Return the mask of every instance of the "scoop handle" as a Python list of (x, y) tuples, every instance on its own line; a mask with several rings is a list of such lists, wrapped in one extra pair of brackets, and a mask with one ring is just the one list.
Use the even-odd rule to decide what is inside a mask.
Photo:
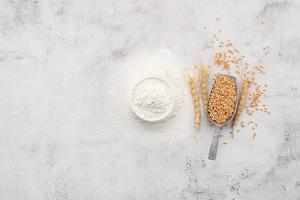
[(211, 160), (215, 160), (216, 158), (218, 148), (219, 140), (220, 136), (221, 128), (219, 128), (215, 130), (212, 143), (210, 147), (210, 149), (208, 159)]

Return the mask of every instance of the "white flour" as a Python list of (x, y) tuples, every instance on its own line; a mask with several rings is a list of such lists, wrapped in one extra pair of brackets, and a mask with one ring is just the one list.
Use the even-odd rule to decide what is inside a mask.
[(174, 105), (174, 100), (172, 90), (167, 83), (159, 79), (153, 78), (149, 78), (139, 83), (136, 87), (133, 93), (132, 104), (133, 110), (137, 115), (146, 120), (151, 121), (157, 121), (163, 119), (168, 116), (173, 109)]
[[(143, 105), (139, 104), (146, 99), (142, 99), (146, 92), (142, 90), (141, 95), (139, 100), (135, 99), (135, 101), (139, 101), (140, 103), (134, 102), (134, 98), (132, 96), (131, 100), (132, 108), (135, 114), (131, 116), (136, 118), (137, 114), (137, 110), (143, 112), (143, 116), (154, 118), (147, 121), (157, 121), (161, 122), (169, 119), (175, 116), (179, 110), (183, 102), (183, 94), (186, 83), (181, 69), (175, 66), (181, 65), (181, 61), (176, 59), (168, 50), (164, 49), (160, 49), (153, 54), (153, 52), (140, 52), (137, 54), (135, 54), (126, 62), (130, 73), (128, 78), (130, 87), (130, 95), (132, 95), (131, 91), (138, 82), (142, 79), (148, 77), (158, 77), (164, 81), (161, 82), (166, 82), (170, 89), (171, 94), (166, 94), (172, 96), (172, 108), (170, 112), (167, 116), (163, 114), (167, 113), (169, 107), (165, 105), (164, 100), (158, 100), (162, 102), (154, 101), (155, 106), (152, 108), (154, 112), (151, 111), (148, 104)], [(149, 86), (149, 90), (160, 86)], [(147, 98), (147, 103), (149, 100)]]

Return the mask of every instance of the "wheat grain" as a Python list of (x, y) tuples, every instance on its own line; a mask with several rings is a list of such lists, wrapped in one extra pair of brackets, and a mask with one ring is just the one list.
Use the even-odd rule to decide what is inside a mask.
[(203, 107), (204, 107), (204, 111), (207, 111), (208, 95), (207, 83), (208, 75), (208, 70), (204, 65), (201, 69), (200, 74), (200, 91), (202, 99)]
[(235, 80), (231, 77), (225, 75), (219, 74), (221, 75), (218, 75), (213, 86), (213, 88), (210, 94), (208, 105), (208, 114), (211, 120), (218, 123), (224, 123), (233, 116), (235, 109), (237, 101), (237, 94)]
[(200, 127), (200, 116), (201, 118), (199, 102), (199, 97), (196, 85), (196, 81), (189, 73), (187, 76), (187, 79), (190, 90), (191, 95), (193, 100), (194, 112), (194, 124), (197, 129)]

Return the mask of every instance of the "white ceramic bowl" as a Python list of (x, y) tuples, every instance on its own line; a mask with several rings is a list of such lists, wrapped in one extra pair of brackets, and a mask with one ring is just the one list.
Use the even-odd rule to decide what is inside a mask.
[[(172, 111), (173, 110), (175, 101), (174, 102), (174, 97), (172, 89), (168, 83), (162, 79), (154, 77), (150, 77), (144, 79), (137, 83), (137, 84), (134, 88), (132, 93), (131, 106), (134, 113), (140, 118), (146, 121), (153, 122), (157, 122), (166, 119)], [(146, 86), (148, 86), (148, 88), (146, 87), (146, 89), (145, 93), (149, 93), (150, 94), (155, 91), (151, 91), (149, 90), (154, 90), (150, 87), (152, 83), (153, 84), (157, 84), (156, 85), (161, 93), (161, 94), (166, 93), (165, 97), (166, 97), (168, 101), (164, 104), (161, 112), (153, 112), (154, 110), (150, 108), (145, 110), (145, 106), (142, 107), (142, 105), (138, 105), (136, 99), (139, 94), (137, 93), (140, 92), (140, 87)], [(143, 102), (142, 101), (143, 105), (147, 105), (151, 102)], [(140, 101), (139, 104), (141, 103)]]

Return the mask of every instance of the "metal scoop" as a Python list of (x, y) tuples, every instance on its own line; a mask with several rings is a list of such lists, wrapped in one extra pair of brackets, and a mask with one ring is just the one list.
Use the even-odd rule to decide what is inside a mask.
[[(211, 143), (208, 159), (213, 160), (217, 159), (216, 158), (218, 147), (220, 134), (222, 127), (226, 125), (232, 121), (235, 115), (237, 107), (238, 101), (238, 99), (235, 104), (235, 108), (234, 111), (231, 116), (228, 120), (222, 123), (217, 122), (211, 119), (209, 113), (207, 115), (210, 122), (217, 127), (219, 127), (215, 130), (214, 134), (212, 144)], [(223, 74), (218, 74), (218, 76), (220, 75), (227, 76), (233, 79), (234, 83), (236, 87), (236, 93), (238, 97), (237, 85), (237, 82), (235, 77)], [(213, 91), (215, 83), (214, 84), (211, 91)], [(208, 103), (210, 101), (209, 99)]]

